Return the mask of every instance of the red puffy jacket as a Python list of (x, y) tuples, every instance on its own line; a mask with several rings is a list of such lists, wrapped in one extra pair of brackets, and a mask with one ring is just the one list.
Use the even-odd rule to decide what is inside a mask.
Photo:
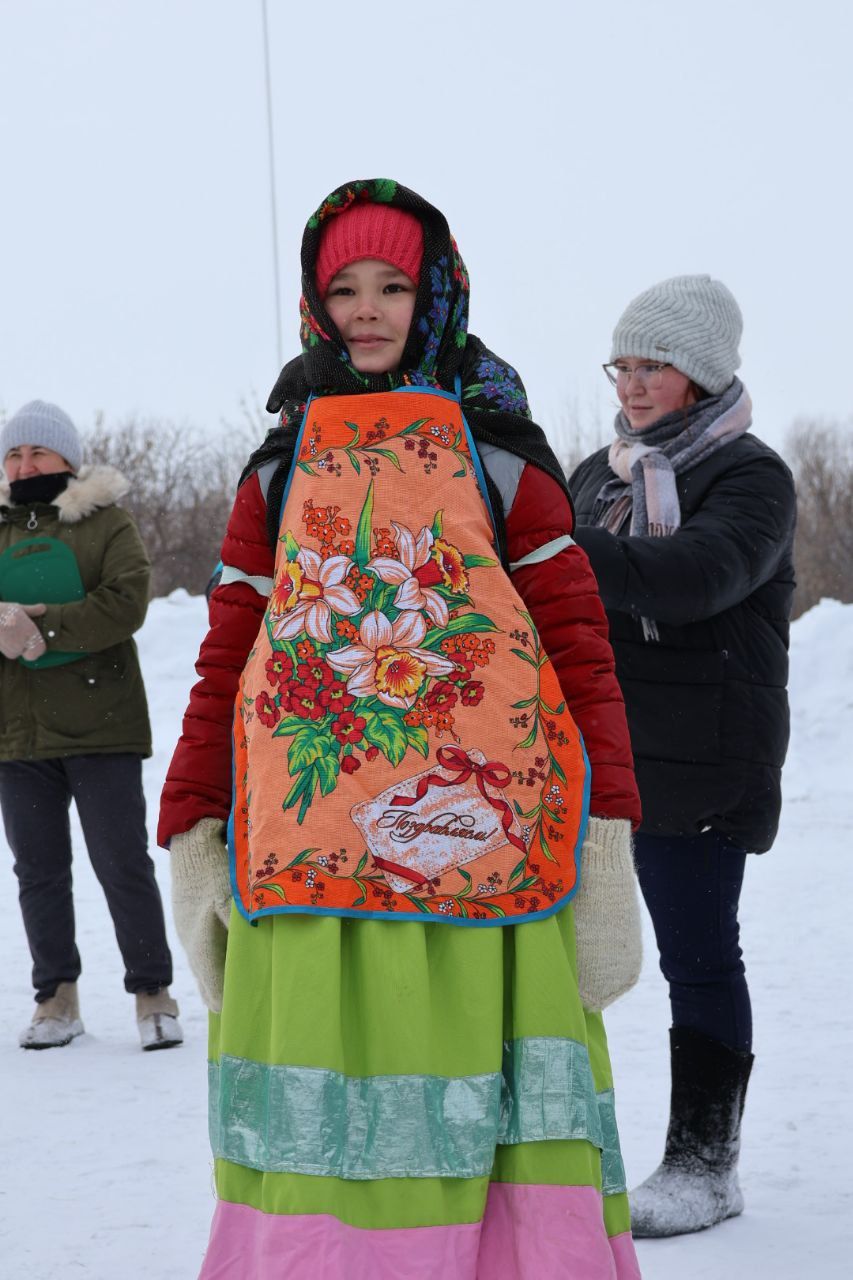
[[(513, 583), (531, 615), (558, 676), (569, 709), (581, 731), (592, 768), (590, 813), (601, 818), (629, 818), (635, 828), (641, 820), (623, 697), (616, 679), (606, 617), (587, 555), (572, 541), (573, 515), (567, 497), (558, 484), (538, 468), (492, 446), (480, 446), (482, 461), (502, 494)], [(162, 795), (158, 842), (166, 848), (172, 835), (188, 830), (203, 816), (227, 818), (232, 803), (231, 736), (234, 702), (241, 673), (262, 621), (274, 571), (274, 555), (266, 532), (266, 487), (275, 464), (269, 464), (247, 479), (237, 493), (222, 548), (223, 580), (210, 597), (210, 630), (203, 641), (196, 666), (200, 681), (193, 687)], [(546, 558), (515, 567), (519, 561), (542, 548)]]

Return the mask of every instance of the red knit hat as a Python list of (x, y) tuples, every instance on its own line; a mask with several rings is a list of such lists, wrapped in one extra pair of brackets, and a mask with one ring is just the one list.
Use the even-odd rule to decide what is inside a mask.
[(316, 280), (321, 299), (325, 299), (330, 284), (335, 275), (353, 262), (369, 258), (386, 262), (400, 270), (414, 282), (418, 283), (423, 253), (423, 230), (420, 222), (413, 214), (390, 205), (370, 203), (359, 203), (330, 218), (323, 232), (316, 263)]

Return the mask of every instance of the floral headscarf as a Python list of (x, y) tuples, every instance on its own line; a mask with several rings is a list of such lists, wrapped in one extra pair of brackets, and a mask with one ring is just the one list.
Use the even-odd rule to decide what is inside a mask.
[[(470, 284), (467, 271), (443, 214), (416, 193), (387, 178), (349, 182), (330, 194), (308, 221), (302, 241), (301, 354), (284, 366), (268, 401), (266, 410), (279, 415), (279, 427), (272, 429), (243, 472), (243, 478), (272, 458), (292, 456), (295, 429), (300, 425), (308, 396), (392, 390), (402, 386), (426, 386), (452, 392), (460, 385), (462, 407), (475, 439), (507, 449), (551, 474), (567, 493), (565, 477), (541, 429), (532, 420), (525, 390), (518, 373), (467, 331)], [(324, 223), (358, 201), (389, 204), (414, 214), (423, 225), (424, 253), (411, 327), (398, 370), (383, 374), (362, 374), (354, 368), (342, 337), (324, 307), (316, 285), (316, 263)]]
[[(380, 391), (408, 385), (431, 386), (452, 391), (459, 376), (466, 410), (480, 401), (485, 408), (531, 417), (525, 391), (516, 371), (486, 350), (477, 339), (467, 337), (469, 281), (467, 270), (443, 215), (414, 192), (388, 179), (351, 182), (333, 192), (309, 219), (302, 243), (302, 296), (300, 302), (302, 356), (286, 365), (271, 395), (267, 408), (288, 418), (281, 425), (292, 425), (291, 391), (337, 392)], [(360, 374), (352, 365), (346, 346), (322, 303), (316, 285), (316, 264), (324, 223), (358, 201), (390, 204), (416, 215), (424, 228), (424, 251), (412, 325), (398, 370), (380, 375)]]

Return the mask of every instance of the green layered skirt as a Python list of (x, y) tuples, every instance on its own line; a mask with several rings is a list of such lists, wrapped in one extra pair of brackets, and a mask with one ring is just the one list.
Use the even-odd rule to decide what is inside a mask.
[(205, 1280), (529, 1280), (561, 1275), (579, 1280), (635, 1280), (639, 1275), (631, 1239), (607, 1045), (601, 1016), (583, 1009), (577, 991), (573, 914), (570, 905), (545, 920), (491, 929), (325, 916), (271, 916), (252, 926), (232, 911), (222, 1015), (210, 1017), (210, 1132), (215, 1159), (218, 1202), (201, 1277)]

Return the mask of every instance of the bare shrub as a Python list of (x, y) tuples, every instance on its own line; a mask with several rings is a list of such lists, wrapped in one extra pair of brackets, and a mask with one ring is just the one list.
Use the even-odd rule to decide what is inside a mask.
[(605, 427), (605, 415), (599, 398), (588, 402), (584, 409), (576, 395), (572, 400), (568, 401), (557, 418), (546, 422), (545, 428), (548, 438), (566, 476), (570, 477), (581, 462), (608, 442), (613, 433)]
[[(86, 461), (114, 465), (129, 478), (132, 488), (122, 503), (134, 516), (152, 562), (152, 595), (164, 595), (180, 586), (194, 594), (202, 593), (217, 560), (240, 473), (251, 451), (261, 442), (272, 420), (256, 406), (244, 406), (242, 423), (223, 428), (217, 435), (205, 435), (170, 421), (130, 418), (114, 427), (100, 420), (85, 439)], [(793, 608), (795, 618), (826, 596), (853, 604), (853, 424), (805, 419), (793, 423), (783, 452), (794, 473), (798, 497), (798, 519), (795, 547), (797, 586)], [(586, 455), (604, 443), (601, 413), (582, 414), (575, 402), (547, 432), (568, 476)]]
[(271, 419), (262, 423), (247, 409), (244, 423), (211, 437), (169, 421), (131, 418), (114, 427), (100, 420), (84, 440), (86, 462), (113, 465), (131, 481), (131, 489), (121, 504), (135, 519), (152, 563), (152, 596), (162, 596), (181, 586), (193, 594), (201, 594), (219, 558), (221, 543), (241, 471), (251, 451), (262, 440)]
[(797, 584), (794, 602), (795, 618), (827, 596), (848, 604), (853, 602), (853, 424), (830, 421), (801, 419), (795, 422), (786, 440), (785, 455), (794, 473), (798, 498), (798, 519), (794, 550)]
[[(826, 597), (853, 604), (853, 422), (798, 419), (789, 430), (783, 453), (794, 474), (798, 498), (798, 513), (794, 552), (797, 582), (793, 612), (795, 618)], [(578, 463), (609, 440), (613, 433), (605, 428), (601, 405), (588, 406), (584, 413), (576, 400), (568, 404), (558, 422), (548, 424), (548, 435), (567, 476), (571, 476)]]

